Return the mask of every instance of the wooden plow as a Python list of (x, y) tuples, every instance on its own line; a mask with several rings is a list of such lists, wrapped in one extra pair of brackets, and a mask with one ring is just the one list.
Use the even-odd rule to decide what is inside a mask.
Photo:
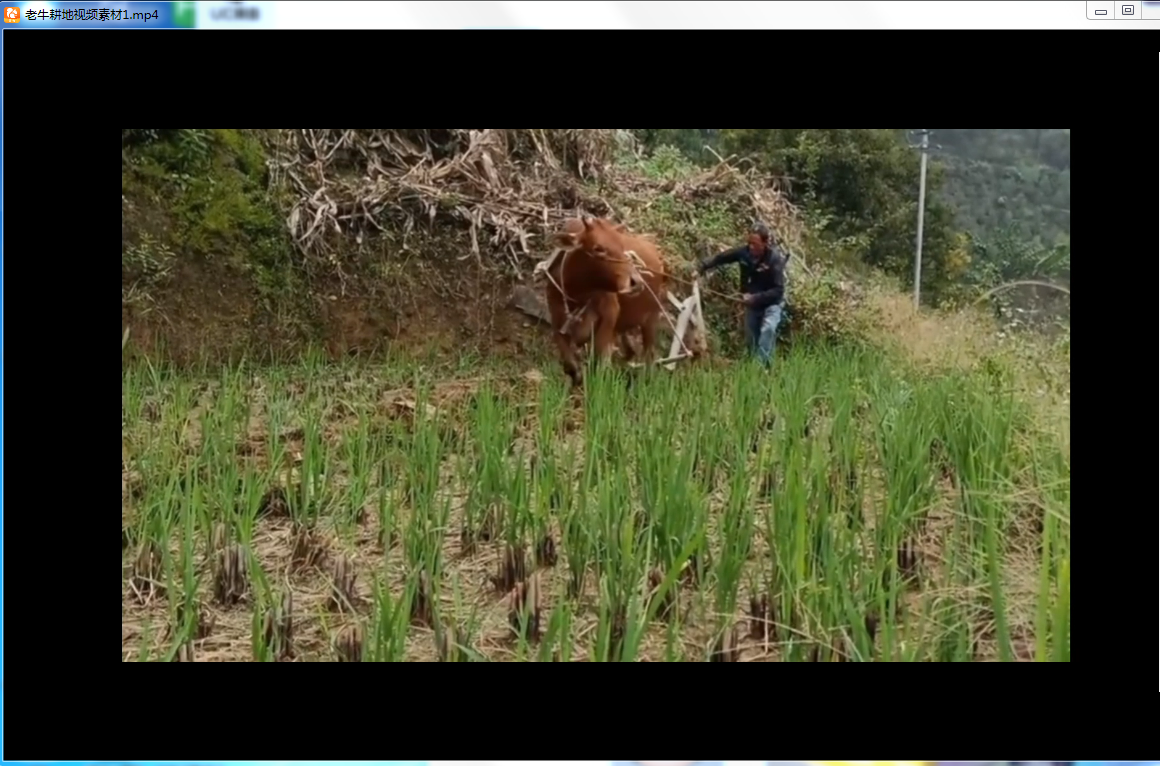
[(670, 291), (667, 295), (669, 301), (678, 312), (675, 322), (669, 312), (661, 307), (673, 330), (674, 334), (667, 357), (657, 362), (666, 369), (673, 370), (676, 362), (694, 356), (693, 352), (684, 345), (684, 337), (691, 323), (702, 338), (706, 337), (706, 327), (704, 321), (699, 284), (699, 280), (694, 280), (691, 295), (683, 301), (679, 301)]

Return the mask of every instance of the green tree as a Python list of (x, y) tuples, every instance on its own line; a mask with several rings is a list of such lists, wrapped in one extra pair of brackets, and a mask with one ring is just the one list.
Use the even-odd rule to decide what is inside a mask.
[(1070, 286), (1070, 241), (1069, 237), (1051, 246), (1045, 246), (1021, 237), (1017, 228), (1010, 225), (986, 240), (977, 238), (972, 241), (972, 264), (971, 277), (980, 287), (989, 288), (1003, 283), (1021, 280), (1043, 280)]
[(1043, 283), (1070, 288), (1070, 242), (1068, 236), (1050, 247), (1022, 237), (1019, 228), (1012, 225), (999, 230), (986, 239), (973, 238), (971, 242), (971, 261), (967, 279), (975, 295), (1002, 286), (1013, 288), (991, 292), (991, 303), (998, 316), (1009, 324), (1027, 326), (1070, 321), (1070, 294), (1047, 286)]
[[(901, 129), (789, 129), (769, 130), (721, 130), (722, 151), (751, 155), (774, 173), (785, 179), (790, 198), (823, 222), (822, 229), (830, 237), (853, 243), (862, 261), (900, 277), (905, 282), (911, 284), (914, 246), (916, 240), (919, 169), (919, 155), (907, 148)], [(939, 167), (929, 168), (927, 206), (924, 224), (924, 291), (937, 293), (947, 278), (946, 257), (955, 248), (953, 212), (935, 196), (943, 177)]]
[(711, 164), (718, 159), (704, 147), (715, 147), (718, 141), (719, 130), (715, 129), (635, 129), (631, 131), (646, 148), (651, 151), (663, 145), (673, 146), (682, 152), (686, 157), (700, 164)]
[(1019, 239), (1051, 245), (1070, 233), (1070, 130), (1061, 129), (941, 129), (935, 131), (935, 139), (943, 148), (935, 154), (935, 161), (947, 171), (940, 198), (955, 209), (958, 225), (985, 240), (998, 236), (1002, 230), (1012, 228)]

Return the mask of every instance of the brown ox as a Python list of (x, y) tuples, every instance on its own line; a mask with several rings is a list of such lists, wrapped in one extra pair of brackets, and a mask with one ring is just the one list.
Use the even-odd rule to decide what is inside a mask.
[(606, 361), (611, 355), (613, 342), (617, 340), (626, 359), (635, 355), (626, 334), (639, 328), (646, 363), (654, 360), (657, 324), (663, 315), (662, 306), (667, 294), (664, 263), (658, 250), (651, 242), (628, 233), (623, 225), (615, 225), (603, 219), (584, 218), (567, 220), (564, 232), (555, 237), (562, 250), (552, 260), (545, 289), (555, 338), (565, 371), (576, 385), (580, 383), (579, 349), (593, 337), (596, 354)]

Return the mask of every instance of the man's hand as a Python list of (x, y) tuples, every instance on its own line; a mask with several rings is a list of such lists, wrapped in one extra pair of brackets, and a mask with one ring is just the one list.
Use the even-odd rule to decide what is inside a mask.
[(746, 306), (752, 306), (754, 302), (755, 296), (752, 294), (746, 293), (742, 295), (742, 300)]

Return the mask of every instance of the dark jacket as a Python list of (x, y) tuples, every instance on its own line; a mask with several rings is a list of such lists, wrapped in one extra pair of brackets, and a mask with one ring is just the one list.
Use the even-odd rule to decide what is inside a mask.
[(782, 303), (785, 297), (785, 268), (790, 256), (775, 245), (771, 244), (762, 258), (756, 260), (751, 254), (747, 245), (722, 253), (702, 263), (700, 268), (701, 274), (721, 266), (734, 263), (740, 264), (741, 280), (741, 292), (755, 295), (752, 309), (761, 310)]

